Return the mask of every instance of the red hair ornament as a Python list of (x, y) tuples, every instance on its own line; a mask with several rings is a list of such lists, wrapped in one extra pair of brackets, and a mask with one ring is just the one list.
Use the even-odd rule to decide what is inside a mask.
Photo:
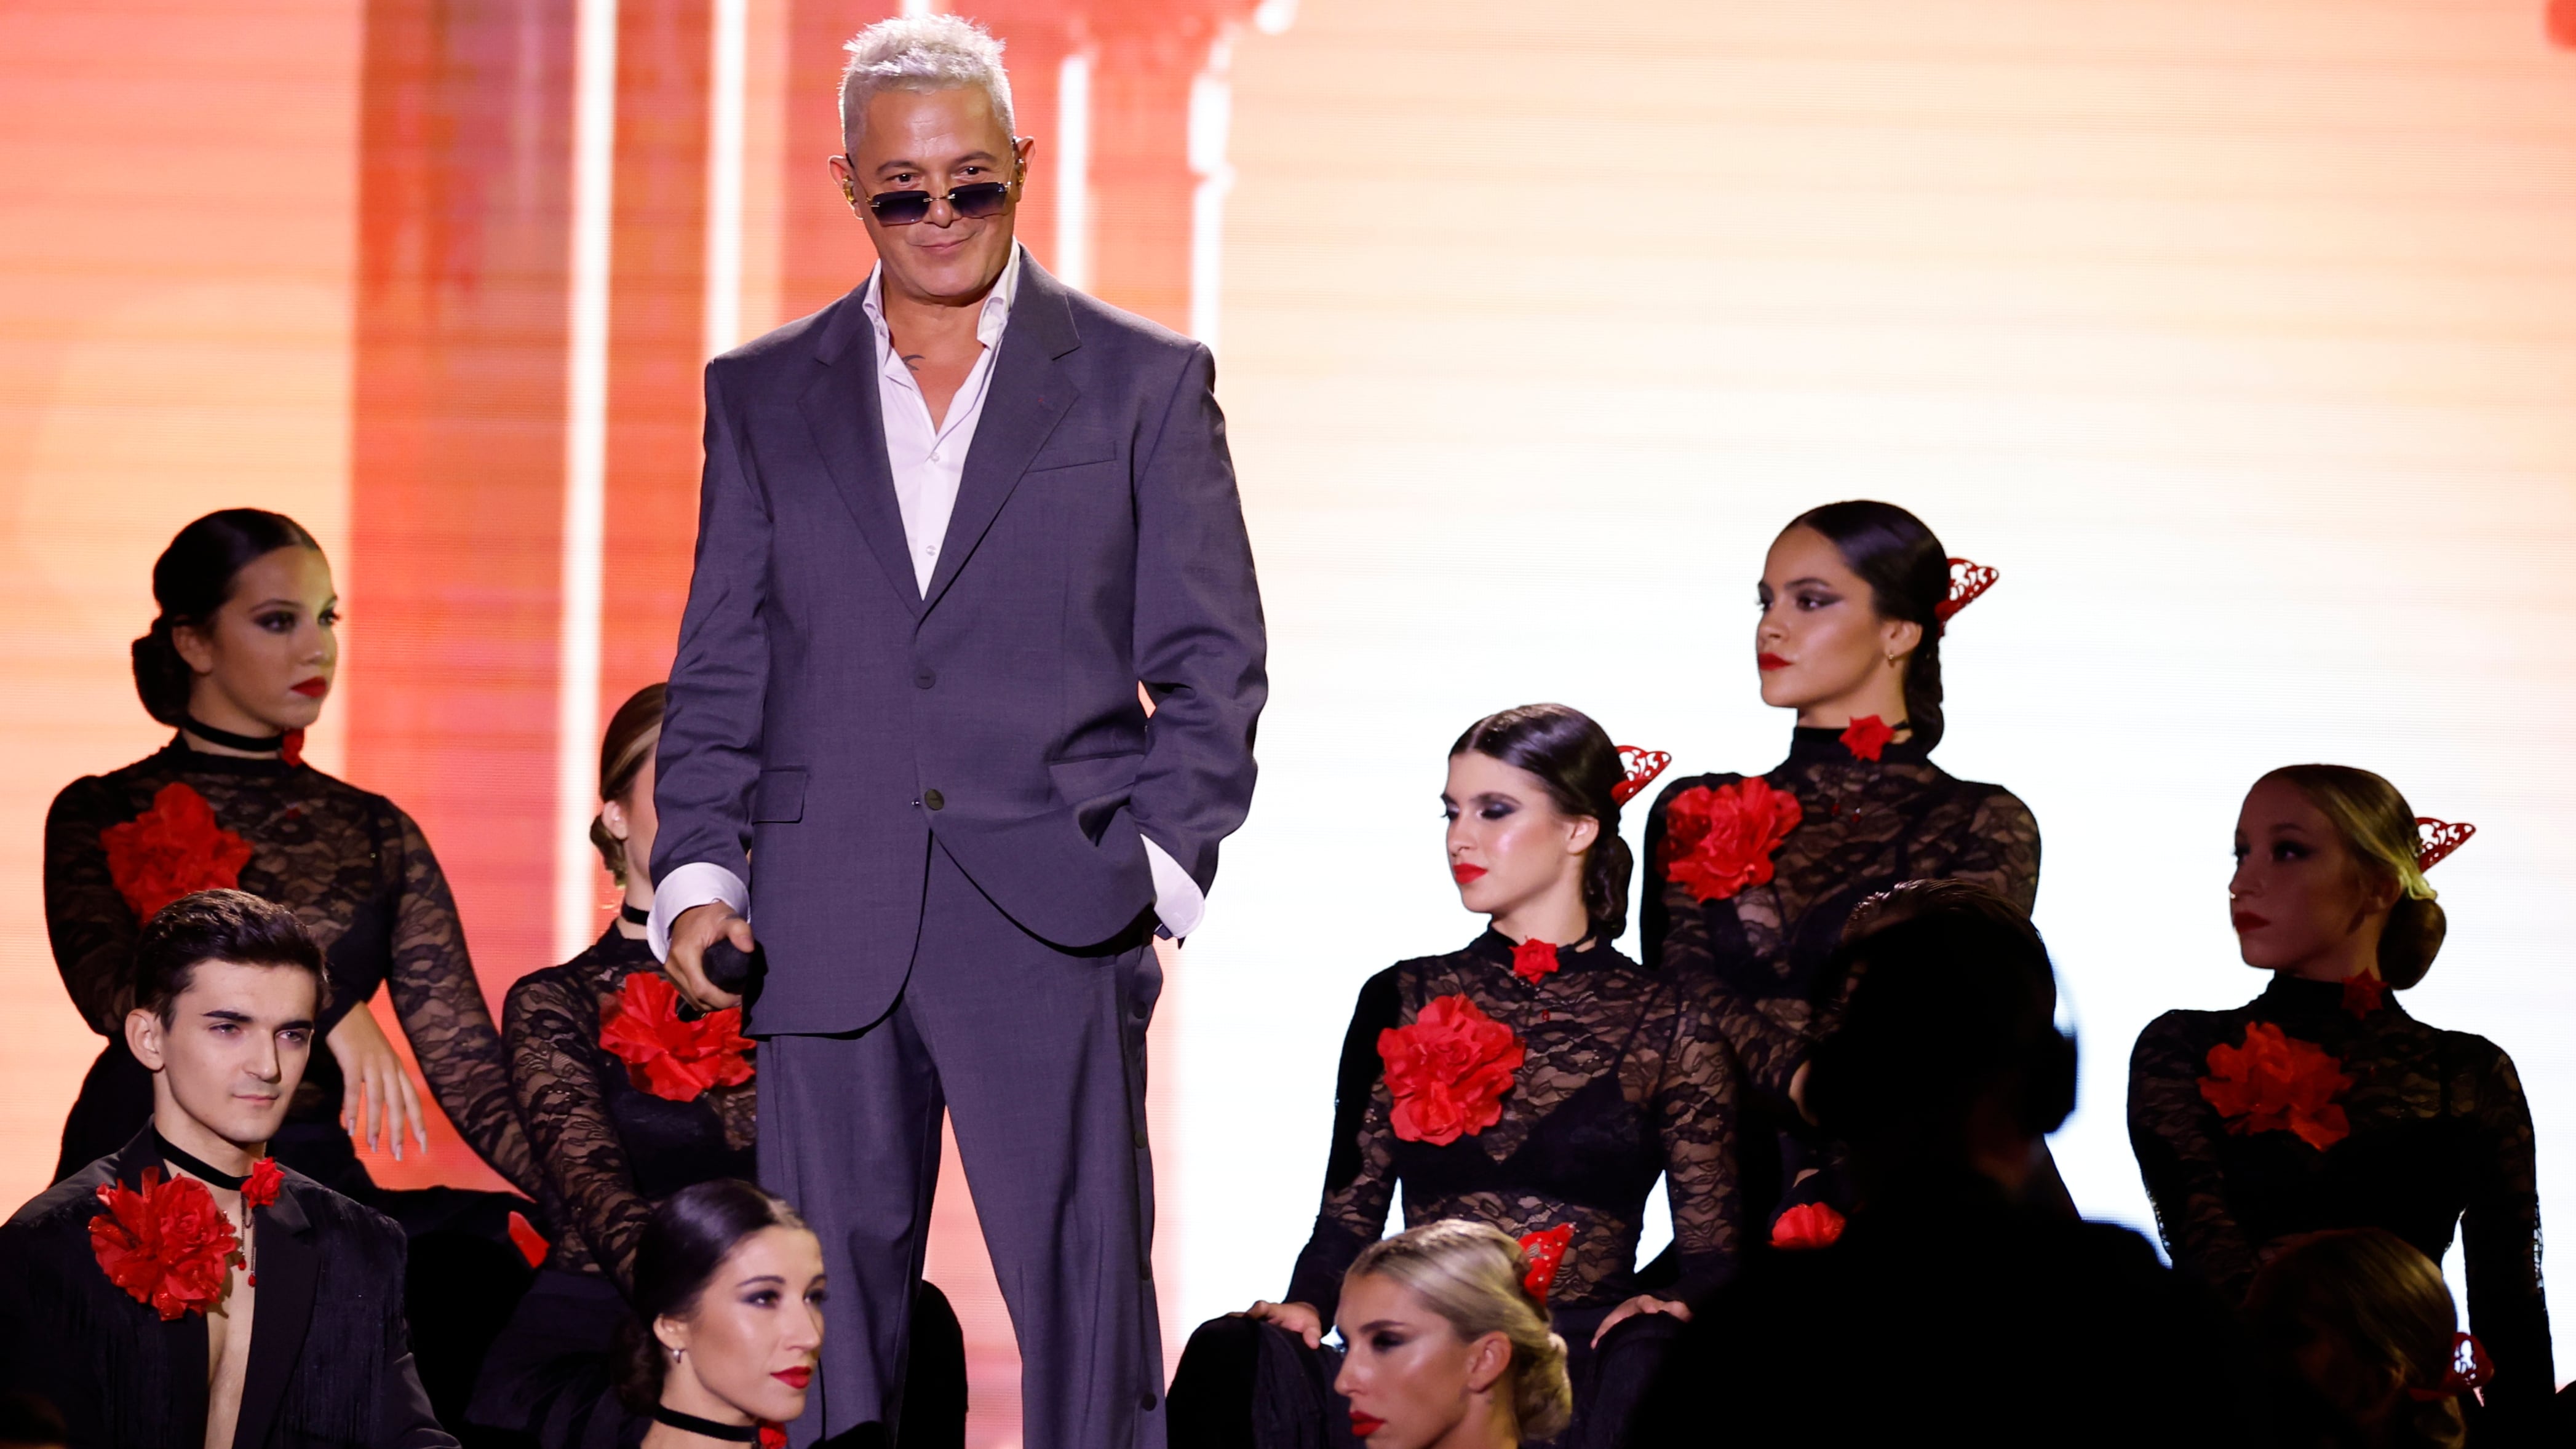
[(2492, 1363), (2482, 1343), (2467, 1331), (2454, 1334), (2451, 1364), (2435, 1388), (2409, 1388), (2409, 1397), (2418, 1402), (2429, 1402), (2469, 1394), (2483, 1405), (2482, 1389), (2492, 1381), (2494, 1374)]
[(2419, 871), (2428, 871), (2462, 846), (2477, 833), (2474, 824), (2467, 822), (2448, 822), (2430, 817), (2418, 817), (2415, 823), (2419, 833), (2419, 845), (2415, 860)]
[(1611, 797), (1614, 804), (1623, 805), (1644, 791), (1670, 764), (1673, 757), (1669, 752), (1649, 750), (1633, 746), (1618, 746), (1617, 750), (1625, 777), (1611, 788)]
[(1781, 1214), (1774, 1224), (1771, 1241), (1773, 1248), (1788, 1250), (1814, 1250), (1829, 1246), (1839, 1239), (1846, 1225), (1845, 1217), (1828, 1204), (1814, 1203), (1793, 1206)]
[(1965, 558), (1952, 557), (1947, 560), (1950, 576), (1947, 596), (1933, 608), (1937, 632), (1944, 635), (1950, 619), (1993, 587), (2000, 577), (1995, 567), (1977, 564)]
[(1518, 1241), (1528, 1264), (1522, 1282), (1524, 1288), (1544, 1310), (1553, 1280), (1569, 1250), (1574, 1230), (1571, 1223), (1523, 1235)]

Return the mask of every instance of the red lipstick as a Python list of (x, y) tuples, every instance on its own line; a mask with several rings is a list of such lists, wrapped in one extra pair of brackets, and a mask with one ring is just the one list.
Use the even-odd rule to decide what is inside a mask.
[(1757, 655), (1757, 665), (1760, 670), (1767, 672), (1790, 667), (1791, 661), (1772, 653), (1764, 652)]
[(292, 692), (311, 698), (322, 698), (330, 691), (331, 683), (327, 678), (317, 677), (292, 686)]
[(1452, 872), (1454, 881), (1461, 885), (1471, 883), (1488, 873), (1486, 868), (1463, 862), (1453, 863)]
[(2269, 922), (2266, 918), (2247, 910), (2240, 909), (2231, 913), (2231, 921), (2234, 928), (2240, 933), (2268, 926)]
[(1350, 1422), (1352, 1431), (1355, 1437), (1366, 1439), (1372, 1436), (1384, 1427), (1384, 1420), (1355, 1409), (1350, 1411)]
[(773, 1377), (797, 1390), (804, 1390), (809, 1386), (813, 1371), (810, 1366), (800, 1366), (775, 1372)]

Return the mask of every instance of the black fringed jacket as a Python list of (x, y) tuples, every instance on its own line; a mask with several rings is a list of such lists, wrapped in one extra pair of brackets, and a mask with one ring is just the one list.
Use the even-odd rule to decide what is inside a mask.
[[(288, 1169), (275, 1203), (255, 1210), (260, 1284), (234, 1444), (240, 1449), (337, 1449), (454, 1449), (456, 1441), (437, 1425), (414, 1371), (403, 1310), (405, 1238), (394, 1222)], [(103, 1211), (96, 1189), (113, 1179), (135, 1188), (145, 1168), (166, 1167), (149, 1128), (118, 1153), (94, 1163), (27, 1203), (0, 1230), (0, 1390), (38, 1393), (64, 1413), (75, 1449), (149, 1445), (198, 1446), (205, 1442), (209, 1364), (205, 1319), (191, 1312), (170, 1323), (110, 1281), (94, 1255), (88, 1224)]]

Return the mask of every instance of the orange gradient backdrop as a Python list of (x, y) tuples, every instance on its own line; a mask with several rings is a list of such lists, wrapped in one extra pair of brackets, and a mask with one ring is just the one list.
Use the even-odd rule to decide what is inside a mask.
[[(1558, 696), (1694, 769), (1764, 767), (1784, 725), (1752, 703), (1736, 606), (1778, 521), (1825, 497), (1876, 493), (1911, 505), (2006, 580), (1954, 633), (1950, 767), (2023, 792), (2049, 833), (2041, 906), (2087, 1046), (2085, 1106), (2058, 1146), (2088, 1210), (2144, 1221), (2117, 1113), (2125, 1045), (2153, 1010), (2250, 995), (2212, 903), (2235, 793), (2264, 765), (2323, 755), (2383, 769), (2425, 809), (2486, 828), (2441, 874), (2454, 940), (2417, 1008), (2514, 1050), (2540, 1114), (2544, 1202), (2567, 1200), (2575, 1010), (2551, 903), (2575, 848), (2568, 634), (2576, 602), (2576, 6), (2539, 0), (1651, 1), (1604, 12), (1540, 0), (1000, 0), (973, 12), (1009, 41), (1022, 133), (1039, 138), (1020, 234), (1097, 295), (1214, 342), (1278, 649), (1261, 800), (1155, 1025), (1166, 1333), (1279, 1287), (1311, 1213), (1342, 1018), (1367, 971), (1466, 938), (1427, 831), (1439, 748), (1478, 712)], [(310, 756), (419, 817), (452, 877), (488, 997), (596, 927), (607, 884), (565, 846), (592, 722), (667, 667), (692, 544), (703, 357), (845, 292), (871, 259), (827, 179), (839, 43), (894, 0), (0, 0), (0, 666), (0, 1129), (0, 1207), (36, 1192), (94, 1043), (63, 999), (41, 925), (40, 826), (53, 791), (156, 746), (124, 673), (155, 552), (191, 516), (238, 503), (291, 512), (326, 543), (348, 606), (343, 682)], [(930, 1262), (967, 1320), (978, 1445), (1016, 1443), (1016, 1357), (952, 1160)], [(441, 1122), (427, 1161), (375, 1165), (387, 1182), (490, 1182)]]

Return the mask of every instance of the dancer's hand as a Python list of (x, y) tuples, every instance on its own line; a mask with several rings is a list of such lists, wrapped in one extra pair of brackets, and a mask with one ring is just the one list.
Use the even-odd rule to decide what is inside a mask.
[(1692, 1316), (1687, 1304), (1676, 1300), (1665, 1300), (1641, 1293), (1621, 1303), (1605, 1318), (1593, 1338), (1592, 1343), (1596, 1348), (1610, 1331), (1623, 1321), (1640, 1314), (1668, 1314), (1687, 1324)]
[(427, 1150), (425, 1114), (407, 1071), (368, 1007), (362, 1002), (349, 1011), (325, 1038), (344, 1078), (344, 1101), (339, 1120), (343, 1129), (363, 1138), (370, 1152), (389, 1142), (394, 1160), (401, 1161), (406, 1126), (422, 1152)]
[(673, 923), (665, 972), (681, 995), (703, 1011), (740, 1006), (741, 996), (718, 989), (707, 979), (703, 967), (704, 952), (720, 937), (730, 939), (733, 945), (748, 954), (756, 944), (749, 922), (723, 902), (709, 902), (682, 912)]
[(1273, 1324), (1300, 1336), (1308, 1348), (1320, 1348), (1324, 1329), (1319, 1311), (1311, 1305), (1301, 1302), (1275, 1303), (1258, 1299), (1242, 1316)]

